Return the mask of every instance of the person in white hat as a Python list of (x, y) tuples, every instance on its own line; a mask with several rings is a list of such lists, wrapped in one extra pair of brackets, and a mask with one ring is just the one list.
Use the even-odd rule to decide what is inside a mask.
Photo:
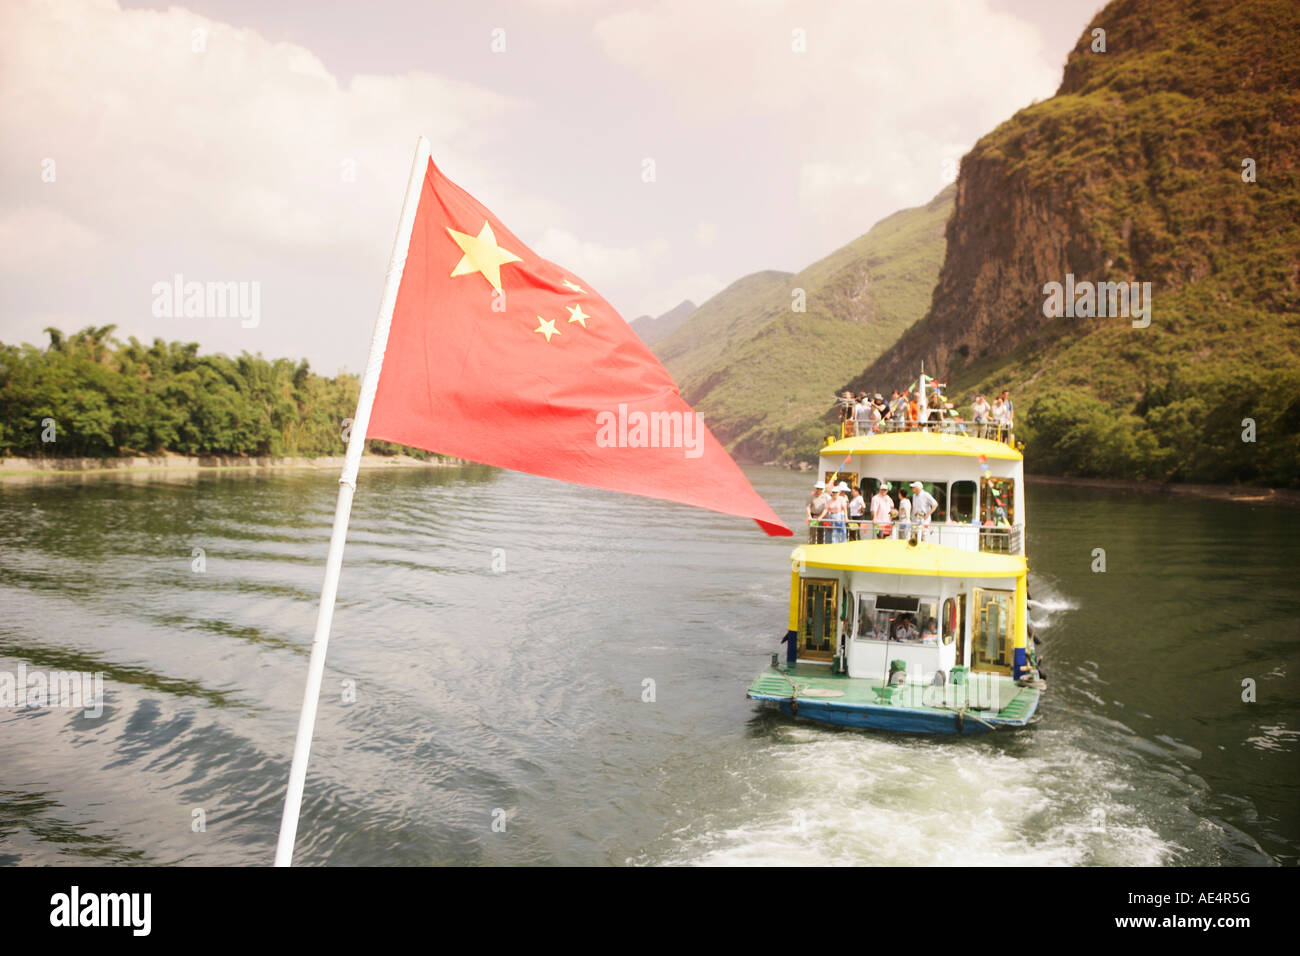
[(833, 489), (835, 493), (827, 509), (827, 516), (831, 521), (831, 543), (841, 543), (847, 540), (847, 513), (848, 507), (846, 494), (848, 485), (840, 481)]
[(937, 501), (931, 494), (924, 490), (923, 484), (919, 481), (913, 481), (910, 486), (912, 493), (911, 513), (915, 521), (924, 528), (930, 524), (931, 517), (938, 505)]
[(809, 525), (809, 544), (823, 543), (825, 530), (822, 523), (831, 500), (825, 489), (825, 482), (817, 481), (807, 503), (806, 514)]
[(871, 517), (875, 538), (888, 537), (894, 505), (889, 493), (891, 485), (884, 481), (871, 501)]

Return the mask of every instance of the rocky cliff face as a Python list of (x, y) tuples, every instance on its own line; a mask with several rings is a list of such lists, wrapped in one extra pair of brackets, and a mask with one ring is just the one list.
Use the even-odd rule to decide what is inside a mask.
[[(848, 386), (881, 389), (913, 379), (922, 360), (964, 394), (1006, 385), (1032, 395), (1064, 387), (1083, 389), (1124, 412), (1146, 415), (1151, 392), (1170, 385), (1176, 367), (1189, 363), (1263, 362), (1276, 366), (1279, 351), (1294, 351), (1300, 272), (1300, 181), (1295, 164), (1300, 153), (1300, 5), (1286, 0), (1119, 0), (1098, 13), (1070, 54), (1057, 96), (1025, 109), (980, 141), (962, 161), (944, 263), (926, 316)], [(1153, 292), (1152, 328), (1140, 333), (1121, 317), (1045, 317), (1044, 284), (1064, 281), (1067, 274), (1085, 282), (1150, 281)], [(1240, 333), (1270, 316), (1274, 323), (1255, 352), (1242, 348)], [(1095, 49), (1094, 29), (1105, 30), (1105, 51)], [(1243, 181), (1246, 160), (1256, 181)]]

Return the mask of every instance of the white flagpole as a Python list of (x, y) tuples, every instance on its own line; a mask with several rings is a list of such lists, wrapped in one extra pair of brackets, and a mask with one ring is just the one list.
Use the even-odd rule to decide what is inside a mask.
[(422, 135), (418, 140), (365, 370), (362, 379), (342, 472), (308, 673), (275, 858), (275, 867), (286, 867), (291, 865), (335, 602), (355, 484), (387, 342), (394, 308), (408, 252), (416, 214), (430, 156), (430, 144)]
[(918, 380), (919, 390), (919, 398), (918, 421), (925, 422), (928, 418), (928, 410), (926, 390), (926, 377), (924, 371), (924, 365), (922, 361), (920, 375)]

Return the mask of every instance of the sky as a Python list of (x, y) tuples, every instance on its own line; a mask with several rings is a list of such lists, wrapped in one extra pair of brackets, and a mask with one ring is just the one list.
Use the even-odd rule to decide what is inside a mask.
[[(1101, 0), (646, 0), (284, 2), (191, 0), (182, 6), (97, 0), (2, 0), (0, 15), (0, 342), (46, 344), (45, 328), (116, 324), (116, 337), (196, 341), (206, 351), (306, 358), (323, 374), (363, 368), (417, 136), (426, 135), (441, 170), (486, 205), (534, 251), (584, 279), (627, 317), (663, 313), (687, 297), (699, 304), (733, 281), (761, 269), (797, 271), (859, 236), (882, 217), (932, 199), (976, 140), (1023, 107), (1054, 94), (1067, 54), (1091, 23)], [(179, 275), (184, 283), (238, 283), (244, 313), (194, 316), (163, 300)]]

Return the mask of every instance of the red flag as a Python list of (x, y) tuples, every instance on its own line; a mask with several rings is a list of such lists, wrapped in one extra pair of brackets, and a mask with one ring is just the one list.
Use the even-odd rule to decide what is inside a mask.
[(623, 318), (580, 277), (536, 255), (474, 198), (453, 184), (429, 161), (397, 297), (367, 437), (588, 486), (669, 500), (754, 519), (770, 536), (792, 534), (754, 489), (699, 417), (681, 397), (671, 376)]

